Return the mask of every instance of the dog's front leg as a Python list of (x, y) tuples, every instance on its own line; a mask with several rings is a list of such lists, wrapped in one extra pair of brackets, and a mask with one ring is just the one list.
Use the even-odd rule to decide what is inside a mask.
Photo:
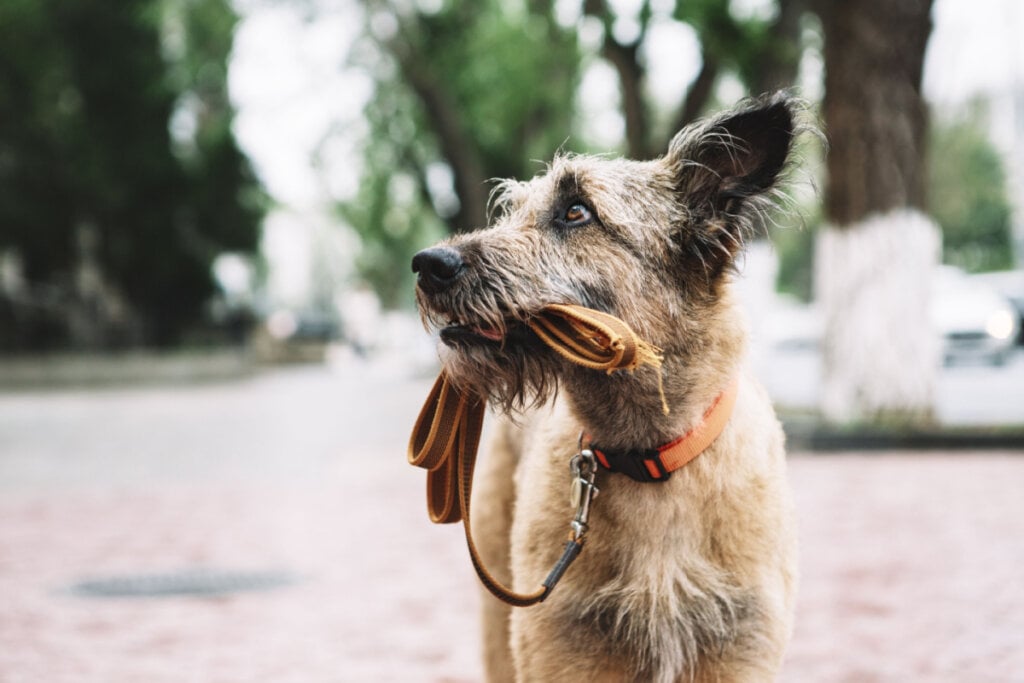
[(572, 638), (566, 638), (561, 626), (563, 618), (555, 614), (557, 607), (548, 602), (528, 609), (514, 611), (511, 620), (513, 650), (518, 683), (530, 683), (540, 681), (563, 681), (567, 683), (627, 683), (634, 680), (620, 664), (601, 654), (600, 650), (592, 643), (571, 642)]

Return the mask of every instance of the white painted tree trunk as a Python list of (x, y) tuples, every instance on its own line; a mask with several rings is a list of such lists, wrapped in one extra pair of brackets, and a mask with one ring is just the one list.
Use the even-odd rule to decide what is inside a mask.
[(936, 224), (920, 211), (901, 209), (841, 228), (829, 226), (817, 236), (814, 279), (816, 299), (825, 317), (823, 359), (822, 414), (830, 421), (844, 423), (868, 419), (925, 420), (931, 419), (940, 348), (929, 317), (930, 283), (940, 258), (941, 234)]

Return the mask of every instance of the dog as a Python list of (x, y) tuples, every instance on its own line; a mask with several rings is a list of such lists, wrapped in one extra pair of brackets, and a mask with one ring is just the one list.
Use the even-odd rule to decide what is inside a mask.
[[(535, 179), (500, 182), (492, 197), (495, 217), (488, 228), (451, 238), (414, 256), (417, 303), (426, 325), (440, 330), (442, 365), (452, 381), (487, 397), (503, 416), (492, 431), (476, 476), (474, 532), (482, 555), (497, 578), (519, 591), (536, 586), (559, 556), (573, 509), (567, 497), (569, 457), (588, 448), (624, 463), (693, 432), (733, 386), (734, 403), (720, 432), (704, 451), (674, 473), (599, 466), (585, 550), (543, 604), (513, 609), (485, 593), (483, 611), (484, 662), (488, 681), (553, 682), (571, 681), (738, 682), (775, 680), (791, 632), (797, 576), (794, 514), (785, 474), (784, 435), (766, 393), (744, 367), (746, 326), (730, 289), (743, 242), (777, 202), (794, 162), (794, 143), (806, 129), (804, 107), (786, 92), (752, 99), (679, 131), (662, 157), (648, 162), (561, 153)], [(551, 303), (581, 306), (615, 315), (661, 352), (661, 366), (611, 374), (574, 365), (539, 340), (527, 323)]]

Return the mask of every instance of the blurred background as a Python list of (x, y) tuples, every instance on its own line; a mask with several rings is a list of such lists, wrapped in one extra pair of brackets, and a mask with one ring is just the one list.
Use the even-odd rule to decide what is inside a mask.
[(0, 5), (0, 681), (478, 681), (474, 580), (457, 530), (430, 528), (422, 511), (421, 475), (403, 462), (405, 439), (437, 367), (434, 345), (413, 309), (412, 253), (453, 232), (485, 226), (491, 179), (533, 176), (558, 150), (655, 158), (683, 125), (750, 95), (790, 87), (804, 99), (825, 140), (807, 136), (787, 199), (739, 264), (737, 285), (750, 313), (751, 361), (777, 403), (794, 454), (790, 471), (802, 515), (804, 589), (785, 681), (1024, 681), (1024, 596), (1012, 571), (1024, 560), (1024, 508), (1019, 495), (1024, 449), (1024, 8), (1013, 0), (212, 0), (4, 0)]

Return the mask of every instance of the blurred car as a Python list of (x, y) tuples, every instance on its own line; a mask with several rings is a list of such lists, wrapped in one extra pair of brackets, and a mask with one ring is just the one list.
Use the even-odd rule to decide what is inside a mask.
[(295, 311), (287, 309), (281, 309), (273, 312), (266, 317), (262, 325), (258, 326), (253, 337), (254, 346), (258, 356), (265, 362), (278, 363), (298, 363), (323, 362), (326, 358), (328, 346), (341, 338), (341, 329), (336, 317), (331, 314), (313, 311)]
[(1024, 270), (1010, 270), (976, 274), (969, 276), (971, 280), (981, 282), (997, 291), (1012, 303), (1018, 313), (1018, 326), (1017, 345), (1024, 345)]
[(936, 331), (942, 336), (944, 361), (948, 364), (962, 359), (987, 361), (999, 365), (1004, 364), (1013, 351), (1020, 331), (1020, 316), (1009, 300), (983, 281), (973, 279), (961, 270), (951, 266), (941, 266), (936, 273), (933, 285), (930, 316)]
[[(953, 266), (940, 266), (934, 275), (929, 316), (932, 327), (940, 338), (942, 357), (946, 364), (969, 360), (1001, 365), (1007, 361), (1015, 349), (1015, 344), (1022, 334), (1022, 313), (983, 276), (967, 274)], [(765, 335), (776, 349), (790, 351), (819, 351), (824, 334), (823, 317), (816, 306), (798, 304), (781, 297), (772, 315)]]

